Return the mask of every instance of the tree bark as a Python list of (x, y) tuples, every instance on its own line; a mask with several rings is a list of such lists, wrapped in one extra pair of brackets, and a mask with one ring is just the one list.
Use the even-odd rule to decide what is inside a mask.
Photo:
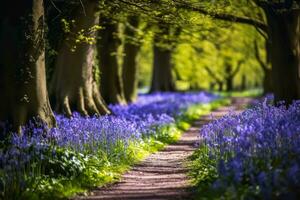
[(128, 18), (128, 22), (130, 27), (126, 26), (125, 31), (124, 33), (126, 38), (125, 41), (124, 49), (125, 55), (123, 62), (122, 74), (123, 80), (124, 92), (125, 98), (128, 103), (131, 103), (135, 101), (137, 97), (138, 79), (138, 53), (140, 49), (140, 42), (138, 41), (136, 42), (132, 41), (132, 38), (138, 39), (136, 36), (136, 31), (132, 30), (135, 28), (138, 28), (139, 22), (138, 18), (136, 16), (132, 16)]
[(103, 97), (106, 103), (113, 104), (126, 104), (124, 96), (124, 91), (122, 79), (120, 66), (118, 62), (118, 58), (117, 53), (119, 48), (121, 44), (121, 40), (118, 36), (118, 30), (119, 26), (118, 23), (113, 23), (110, 19), (103, 17), (101, 20), (100, 25), (104, 29), (99, 31), (99, 39), (97, 43), (97, 47), (99, 64), (101, 76), (100, 85), (100, 89), (102, 92)]
[[(77, 111), (83, 115), (106, 114), (110, 112), (103, 101), (93, 75), (94, 56), (95, 50), (95, 45), (84, 42), (76, 43), (75, 39), (69, 35), (63, 42), (58, 54), (51, 86), (51, 93), (53, 98), (52, 102), (57, 112), (61, 112), (68, 116), (71, 116), (73, 111)], [(97, 16), (98, 4), (96, 1), (86, 0), (84, 10), (80, 7), (76, 13), (77, 13), (75, 20), (75, 25), (71, 31), (71, 33), (78, 33), (81, 29), (86, 30), (99, 23), (99, 16)], [(90, 32), (89, 37), (96, 37), (96, 32)], [(76, 45), (76, 50), (72, 52), (71, 48)]]
[(265, 94), (272, 93), (273, 92), (272, 77), (272, 70), (270, 69), (268, 69), (264, 71), (263, 86), (263, 94)]
[[(154, 37), (153, 52), (153, 56), (152, 79), (150, 93), (162, 91), (163, 92), (170, 91), (174, 91), (176, 90), (174, 77), (172, 72), (174, 68), (173, 64), (172, 59), (173, 50), (175, 49), (176, 45), (167, 39), (163, 38), (163, 36), (170, 36), (172, 35), (170, 26), (161, 23), (158, 27), (160, 32), (156, 33)], [(178, 37), (180, 33), (181, 29), (176, 29), (173, 37)]]
[(48, 95), (46, 87), (45, 60), (44, 19), (44, 13), (43, 0), (31, 0), (27, 1), (20, 1), (17, 8), (14, 2), (6, 2), (1, 9), (0, 24), (0, 89), (1, 93), (0, 104), (0, 121), (7, 121), (12, 124), (12, 129), (20, 131), (20, 127), (33, 118), (40, 120), (50, 127), (55, 125), (55, 119), (49, 103)]
[(223, 91), (223, 82), (218, 82), (218, 90), (219, 92)]
[(229, 76), (231, 77), (227, 77), (225, 81), (226, 83), (226, 91), (228, 92), (233, 90), (233, 77)]
[(242, 75), (241, 88), (240, 88), (242, 91), (247, 89), (247, 79), (245, 74)]
[(300, 98), (300, 10), (292, 10), (282, 11), (278, 12), (273, 9), (269, 8), (264, 8), (266, 14), (269, 27), (269, 33), (270, 39), (272, 43), (271, 60), (272, 66), (272, 77), (275, 99), (275, 103), (283, 100), (289, 105), (292, 101)]
[(163, 91), (161, 92), (170, 91), (175, 91), (175, 84), (174, 79), (172, 73), (173, 66), (172, 59), (172, 50), (168, 49), (163, 49), (154, 45), (153, 49), (154, 55), (153, 67), (152, 78), (150, 93), (154, 92)]

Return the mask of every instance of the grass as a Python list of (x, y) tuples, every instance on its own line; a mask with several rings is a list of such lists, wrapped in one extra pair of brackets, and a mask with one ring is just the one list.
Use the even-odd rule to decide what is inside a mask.
[[(118, 181), (124, 172), (130, 169), (131, 166), (141, 161), (149, 155), (164, 148), (165, 145), (173, 143), (180, 139), (182, 133), (189, 129), (194, 121), (198, 119), (202, 116), (208, 114), (213, 110), (225, 105), (229, 105), (231, 101), (229, 98), (222, 98), (206, 104), (202, 104), (192, 105), (181, 117), (177, 119), (175, 123), (169, 125), (157, 130), (157, 134), (149, 138), (144, 138), (142, 142), (137, 143), (130, 145), (130, 152), (127, 154), (131, 155), (131, 159), (122, 161), (117, 163), (113, 163), (111, 167), (106, 169), (106, 173), (113, 174), (110, 178), (106, 177), (105, 181), (101, 181), (96, 184), (97, 186), (101, 186)], [(81, 188), (72, 193), (74, 194), (80, 192), (84, 194), (84, 195), (88, 195), (88, 189), (91, 189), (91, 186), (86, 188)], [(65, 197), (70, 196), (68, 193)]]
[(222, 96), (223, 97), (256, 97), (261, 96), (263, 92), (261, 88), (254, 88), (256, 89), (251, 89), (243, 91), (239, 91), (225, 92), (214, 92), (214, 93)]
[[(179, 117), (176, 119), (175, 123), (167, 125), (157, 130), (155, 134), (150, 137), (146, 137), (141, 140), (131, 142), (125, 150), (123, 145), (121, 144), (115, 148), (113, 152), (109, 153), (105, 152), (97, 152), (92, 155), (84, 155), (65, 148), (60, 149), (58, 152), (60, 152), (57, 160), (53, 160), (54, 165), (58, 163), (65, 168), (63, 172), (68, 171), (73, 175), (63, 176), (65, 175), (55, 177), (51, 176), (44, 176), (40, 177), (40, 180), (32, 180), (33, 184), (29, 189), (22, 194), (22, 199), (67, 199), (77, 194), (88, 195), (90, 190), (96, 187), (103, 186), (118, 181), (123, 173), (130, 169), (131, 166), (141, 161), (150, 154), (163, 149), (165, 145), (176, 142), (180, 137), (183, 132), (189, 129), (193, 121), (221, 106), (230, 104), (230, 98), (221, 98), (221, 99), (205, 104), (192, 105)], [(63, 163), (60, 159), (64, 159)]]
[(204, 200), (215, 199), (223, 195), (217, 194), (215, 194), (215, 190), (212, 190), (211, 187), (214, 181), (217, 179), (218, 175), (216, 167), (216, 161), (212, 159), (209, 158), (206, 147), (200, 147), (199, 149), (195, 151), (189, 159), (190, 161), (188, 165), (189, 171), (189, 175), (195, 188), (195, 194), (194, 199), (198, 200), (199, 199)]

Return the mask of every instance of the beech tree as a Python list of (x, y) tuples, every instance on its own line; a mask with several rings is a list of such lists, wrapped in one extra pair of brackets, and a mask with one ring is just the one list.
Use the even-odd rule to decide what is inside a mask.
[(86, 0), (84, 3), (84, 10), (80, 5), (75, 11), (74, 23), (69, 25), (70, 29), (59, 50), (56, 60), (56, 64), (53, 77), (50, 88), (51, 94), (54, 97), (52, 102), (56, 111), (66, 114), (67, 116), (71, 116), (73, 111), (77, 111), (83, 115), (106, 114), (110, 112), (102, 99), (100, 92), (93, 74), (93, 70), (95, 54), (95, 44), (97, 31), (97, 27), (99, 23), (99, 17), (98, 13), (99, 9), (98, 1), (90, 0)]
[(139, 24), (139, 20), (138, 16), (130, 16), (126, 19), (128, 19), (125, 29), (124, 33), (125, 37), (124, 52), (125, 55), (123, 61), (122, 74), (122, 78), (124, 89), (124, 94), (125, 98), (128, 103), (131, 103), (135, 101), (137, 97), (138, 77), (138, 54), (141, 47), (137, 32)]
[(226, 91), (228, 91), (228, 92), (233, 90), (234, 89), (233, 86), (233, 82), (235, 77), (239, 71), (243, 62), (242, 60), (238, 61), (237, 66), (236, 65), (235, 70), (231, 63), (227, 62), (225, 62), (225, 79), (226, 87)]
[[(251, 15), (252, 10), (244, 16), (241, 16), (230, 13), (217, 12), (212, 9), (206, 9), (200, 6), (194, 6), (188, 1), (175, 1), (177, 9), (183, 9), (197, 12), (201, 14), (210, 16), (213, 18), (230, 22), (247, 24), (256, 27), (259, 32), (266, 36), (267, 40), (269, 40), (271, 46), (268, 50), (270, 55), (270, 60), (272, 67), (272, 74), (273, 86), (275, 97), (275, 102), (283, 100), (288, 104), (295, 100), (300, 98), (300, 52), (299, 48), (300, 32), (299, 28), (300, 24), (300, 3), (296, 0), (273, 1), (255, 0), (250, 1), (263, 10), (263, 13), (266, 17), (266, 22), (259, 20)], [(241, 4), (248, 5), (253, 5), (247, 1), (241, 1), (237, 6), (231, 5), (233, 9), (240, 10)]]
[(223, 90), (223, 86), (225, 82), (226, 87), (226, 91), (232, 91), (234, 88), (233, 82), (235, 77), (240, 70), (241, 66), (243, 62), (241, 59), (237, 64), (235, 68), (233, 67), (231, 63), (227, 62), (225, 62), (224, 73), (222, 74), (217, 75), (217, 73), (211, 70), (209, 67), (205, 66), (204, 68), (208, 74), (208, 75), (212, 77), (217, 84), (218, 86), (218, 90), (221, 91)]
[(104, 99), (107, 103), (118, 104), (125, 104), (126, 102), (124, 96), (124, 92), (122, 79), (121, 72), (121, 67), (118, 61), (118, 50), (121, 44), (121, 40), (119, 37), (119, 23), (115, 21), (110, 18), (103, 16), (101, 19), (100, 26), (104, 27), (99, 31), (99, 38), (97, 42), (97, 47), (99, 66), (100, 71), (101, 75), (100, 82), (100, 89), (102, 93)]
[(287, 104), (292, 102), (292, 101), (300, 98), (300, 16), (299, 1), (291, 1), (285, 0), (285, 1), (277, 3), (278, 2), (270, 3), (262, 1), (257, 1), (257, 5), (263, 9), (267, 18), (268, 30), (268, 34), (272, 45), (271, 50), (272, 76), (273, 86), (275, 97), (275, 101), (285, 100)]
[(205, 66), (204, 68), (205, 70), (208, 74), (214, 81), (217, 85), (218, 87), (218, 91), (223, 91), (224, 80), (223, 80), (216, 75), (217, 74), (213, 72), (209, 67)]
[(55, 119), (50, 106), (46, 86), (45, 64), (44, 13), (43, 0), (30, 0), (26, 1), (20, 1), (17, 6), (11, 1), (7, 2), (1, 6), (0, 13), (0, 47), (1, 51), (0, 56), (0, 89), (2, 93), (0, 101), (0, 121), (7, 121), (12, 124), (14, 130), (20, 130), (20, 127), (30, 120), (34, 118), (45, 123), (50, 127), (55, 125)]
[(178, 28), (174, 31), (169, 25), (165, 24), (159, 24), (158, 27), (159, 31), (156, 32), (154, 37), (153, 52), (153, 59), (152, 78), (150, 92), (165, 91), (175, 91), (176, 89), (175, 84), (175, 80), (173, 76), (173, 65), (172, 56), (173, 52), (176, 47), (176, 43), (169, 38), (172, 37), (178, 37), (180, 33), (180, 29)]

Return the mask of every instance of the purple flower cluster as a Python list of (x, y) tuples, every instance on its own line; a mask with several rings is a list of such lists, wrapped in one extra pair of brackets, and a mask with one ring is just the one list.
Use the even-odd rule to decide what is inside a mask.
[(139, 96), (138, 102), (127, 106), (111, 105), (110, 108), (113, 112), (119, 118), (125, 119), (135, 123), (141, 133), (146, 134), (151, 134), (155, 132), (156, 128), (170, 123), (174, 122), (176, 117), (182, 115), (185, 110), (190, 106), (194, 104), (207, 103), (217, 98), (217, 96), (204, 92), (199, 92), (191, 93), (193, 92), (183, 93), (173, 93), (170, 92), (166, 93), (157, 93), (149, 95), (143, 95)]
[[(12, 186), (21, 188), (15, 189), (11, 189), (11, 191), (22, 191), (21, 182), (25, 182), (26, 177), (36, 177), (47, 172), (43, 172), (45, 160), (48, 165), (54, 166), (48, 161), (55, 158), (55, 163), (63, 165), (71, 159), (69, 154), (64, 156), (65, 160), (60, 161), (56, 151), (63, 149), (84, 155), (99, 155), (99, 152), (105, 153), (108, 157), (113, 154), (123, 154), (130, 142), (141, 140), (143, 136), (148, 136), (152, 134), (159, 134), (156, 129), (173, 122), (186, 109), (192, 104), (205, 103), (215, 100), (217, 96), (202, 92), (197, 93), (160, 93), (149, 95), (141, 95), (137, 103), (126, 106), (109, 105), (114, 114), (100, 117), (84, 117), (75, 112), (72, 118), (67, 118), (61, 115), (56, 115), (57, 124), (56, 128), (49, 129), (43, 126), (37, 127), (35, 123), (31, 123), (24, 128), (22, 137), (14, 133), (9, 140), (5, 142), (0, 149), (0, 189), (7, 188)], [(75, 165), (77, 161), (73, 156)], [(60, 168), (66, 168), (64, 165)], [(48, 167), (47, 170), (53, 170)], [(66, 166), (73, 165), (72, 163)]]
[(216, 166), (218, 174), (218, 178), (213, 185), (215, 189), (224, 190), (230, 188), (231, 192), (235, 192), (238, 194), (242, 187), (247, 187), (243, 191), (259, 198), (268, 199), (295, 199), (299, 198), (300, 192), (300, 102), (295, 102), (287, 108), (284, 106), (277, 107), (269, 105), (265, 102), (245, 111), (238, 115), (230, 114), (205, 126), (201, 130), (201, 136), (204, 140), (207, 151), (210, 158), (217, 161)]

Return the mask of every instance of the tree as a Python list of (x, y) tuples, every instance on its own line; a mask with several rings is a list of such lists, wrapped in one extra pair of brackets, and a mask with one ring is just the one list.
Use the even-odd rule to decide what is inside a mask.
[(2, 93), (0, 101), (0, 121), (7, 121), (12, 124), (14, 130), (20, 130), (20, 127), (30, 120), (34, 118), (45, 123), (50, 127), (55, 125), (55, 119), (49, 103), (48, 95), (46, 87), (45, 62), (44, 18), (44, 13), (43, 0), (30, 0), (19, 2), (17, 8), (14, 2), (7, 2), (1, 6), (0, 23), (0, 47), (1, 51), (0, 56), (0, 89)]
[(233, 67), (231, 63), (229, 62), (225, 62), (225, 79), (226, 87), (226, 91), (228, 91), (228, 92), (233, 90), (233, 84), (234, 78), (237, 74), (238, 73), (243, 62), (241, 59), (240, 61), (238, 61), (237, 65), (234, 70)]
[(256, 3), (263, 9), (265, 13), (267, 18), (269, 39), (270, 39), (272, 46), (271, 52), (272, 74), (273, 87), (275, 96), (275, 101), (277, 102), (283, 100), (285, 100), (287, 104), (291, 103), (292, 101), (300, 98), (300, 26), (300, 9), (293, 9), (293, 4), (297, 4), (296, 1), (287, 1), (287, 0), (282, 3), (273, 3), (269, 4), (265, 2), (261, 1)]
[(138, 54), (141, 47), (141, 45), (138, 36), (137, 31), (139, 24), (139, 20), (138, 16), (128, 16), (128, 21), (126, 25), (124, 33), (125, 37), (124, 51), (125, 55), (123, 62), (122, 74), (124, 90), (124, 93), (126, 101), (130, 103), (135, 101), (137, 97), (138, 75)]
[(67, 36), (60, 47), (56, 60), (56, 64), (50, 90), (53, 97), (53, 101), (51, 101), (54, 106), (56, 111), (66, 114), (67, 116), (71, 116), (73, 111), (77, 111), (83, 115), (105, 114), (110, 113), (103, 101), (101, 96), (93, 74), (93, 69), (95, 53), (95, 44), (98, 22), (99, 24), (98, 5), (98, 1), (86, 0), (84, 3), (84, 9), (80, 6), (75, 10), (76, 16), (72, 24), (66, 24)]
[[(251, 15), (252, 11), (248, 11), (249, 16), (239, 16), (232, 14), (213, 11), (212, 9), (206, 9), (200, 6), (194, 6), (190, 3), (186, 1), (178, 1), (176, 7), (182, 9), (194, 11), (204, 15), (210, 16), (213, 18), (230, 22), (247, 24), (256, 27), (259, 32), (266, 36), (271, 43), (271, 48), (269, 48), (272, 67), (272, 76), (275, 98), (275, 102), (283, 100), (288, 104), (294, 100), (300, 98), (300, 55), (299, 48), (300, 32), (299, 28), (300, 20), (300, 6), (299, 1), (295, 0), (274, 1), (254, 0), (252, 2), (262, 9), (267, 18), (266, 23), (260, 21)], [(241, 10), (241, 6), (240, 4), (236, 6), (231, 5), (233, 9)], [(240, 1), (246, 5), (252, 5), (247, 1)]]
[(165, 91), (176, 91), (175, 85), (175, 81), (172, 72), (173, 68), (172, 55), (173, 52), (176, 47), (176, 43), (170, 41), (169, 37), (179, 36), (180, 32), (180, 29), (175, 29), (175, 33), (172, 33), (171, 27), (165, 24), (158, 25), (159, 31), (160, 32), (156, 32), (154, 37), (153, 52), (154, 57), (153, 60), (153, 68), (151, 85), (150, 92)]
[(210, 77), (213, 78), (213, 79), (218, 86), (218, 91), (223, 91), (223, 80), (222, 80), (217, 76), (216, 75), (209, 67), (205, 66), (204, 68)]
[[(272, 69), (268, 66), (269, 62), (269, 57), (267, 54), (266, 59), (265, 63), (260, 56), (258, 45), (256, 40), (254, 43), (254, 53), (256, 58), (262, 69), (264, 74), (263, 83), (263, 93), (266, 94), (271, 93), (273, 92), (272, 77)], [(267, 53), (271, 52), (267, 50), (268, 46), (268, 42), (267, 40), (265, 46), (266, 50), (266, 54)]]
[(242, 76), (241, 87), (240, 85), (240, 90), (243, 91), (247, 89), (247, 77), (244, 73)]
[(121, 44), (121, 40), (119, 37), (119, 23), (108, 17), (103, 16), (101, 19), (100, 26), (104, 27), (99, 31), (99, 38), (97, 42), (97, 47), (99, 66), (101, 75), (100, 82), (100, 89), (102, 92), (103, 97), (106, 103), (119, 104), (125, 104), (126, 102), (124, 96), (124, 92), (122, 79), (121, 72), (121, 67), (118, 61), (118, 50)]

